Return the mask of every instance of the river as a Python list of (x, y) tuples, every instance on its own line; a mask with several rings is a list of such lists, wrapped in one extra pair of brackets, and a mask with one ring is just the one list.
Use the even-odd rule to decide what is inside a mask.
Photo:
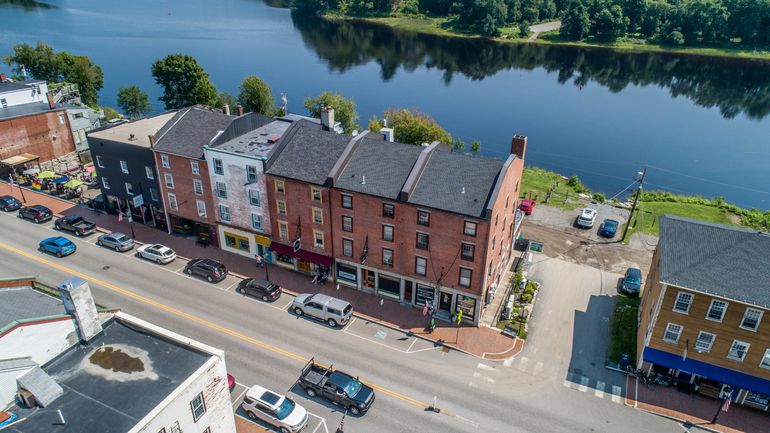
[(161, 92), (149, 73), (152, 62), (172, 52), (193, 55), (209, 74), (218, 89), (235, 94), (243, 77), (254, 73), (269, 82), (276, 97), (286, 91), (289, 111), (303, 113), (302, 100), (328, 89), (354, 98), (363, 124), (388, 107), (412, 107), (435, 117), (450, 133), (468, 142), (479, 138), (485, 156), (506, 157), (513, 133), (530, 136), (526, 163), (581, 177), (588, 187), (611, 196), (623, 190), (644, 166), (649, 166), (647, 188), (713, 197), (722, 196), (741, 206), (769, 209), (770, 201), (770, 63), (666, 54), (638, 54), (533, 44), (503, 45), (477, 40), (455, 39), (401, 32), (367, 24), (327, 22), (254, 0), (164, 0), (108, 1), (64, 0), (47, 2), (54, 7), (34, 7), (35, 1), (10, 0), (12, 4), (0, 2), (0, 55), (7, 55), (14, 43), (44, 41), (56, 49), (87, 55), (104, 69), (105, 85), (99, 96), (102, 105), (115, 106), (117, 88), (135, 83), (151, 95), (156, 112), (164, 108), (157, 98)]

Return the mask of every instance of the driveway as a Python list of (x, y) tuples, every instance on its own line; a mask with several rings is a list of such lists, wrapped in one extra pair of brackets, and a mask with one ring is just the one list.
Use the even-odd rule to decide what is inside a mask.
[(537, 38), (540, 33), (546, 32), (558, 29), (561, 27), (561, 21), (554, 21), (552, 22), (543, 23), (535, 25), (529, 27), (529, 29), (533, 34), (528, 38), (528, 42), (533, 40)]

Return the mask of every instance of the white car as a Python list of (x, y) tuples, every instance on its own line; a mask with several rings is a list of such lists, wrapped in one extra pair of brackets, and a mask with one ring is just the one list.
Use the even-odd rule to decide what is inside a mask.
[(176, 257), (176, 253), (171, 248), (158, 244), (147, 244), (138, 248), (136, 253), (137, 257), (153, 261), (159, 264), (166, 264), (172, 262)]
[(278, 394), (258, 385), (254, 385), (247, 392), (241, 406), (250, 418), (254, 420), (261, 420), (275, 427), (282, 433), (295, 433), (301, 431), (307, 423), (308, 419), (308, 414), (305, 408), (296, 403), (288, 397)]
[(598, 213), (595, 209), (587, 208), (582, 209), (580, 214), (577, 218), (576, 223), (579, 227), (587, 228), (591, 228), (594, 224)]

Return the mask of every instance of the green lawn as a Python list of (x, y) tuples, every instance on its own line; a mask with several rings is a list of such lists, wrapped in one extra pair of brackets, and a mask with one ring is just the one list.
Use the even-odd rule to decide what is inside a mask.
[(659, 217), (665, 214), (669, 214), (712, 222), (716, 223), (737, 225), (737, 216), (726, 211), (713, 206), (694, 204), (671, 202), (639, 202), (636, 219), (636, 226), (631, 227), (627, 240), (633, 232), (637, 231), (650, 234), (657, 236), (659, 232)]
[(548, 191), (554, 184), (558, 182), (558, 186), (546, 205), (569, 210), (573, 210), (583, 206), (576, 200), (567, 200), (565, 204), (565, 197), (572, 197), (576, 199), (577, 195), (570, 187), (566, 185), (566, 180), (557, 174), (537, 167), (525, 167), (522, 177), (521, 194), (530, 197), (537, 197), (538, 205), (543, 204)]
[(640, 298), (631, 298), (624, 296), (618, 296), (611, 325), (611, 338), (609, 351), (607, 355), (608, 359), (614, 362), (618, 362), (622, 354), (628, 354), (631, 360), (636, 360), (636, 350), (637, 314), (640, 302)]

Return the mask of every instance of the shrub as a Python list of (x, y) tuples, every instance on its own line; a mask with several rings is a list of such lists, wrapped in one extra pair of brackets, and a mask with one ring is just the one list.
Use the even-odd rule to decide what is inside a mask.
[(668, 44), (676, 46), (680, 46), (684, 45), (685, 41), (684, 35), (681, 32), (677, 31), (672, 31), (666, 38), (665, 40)]
[(583, 193), (589, 190), (587, 190), (587, 189), (576, 175), (572, 175), (566, 182), (567, 186), (571, 187), (576, 193)]
[(529, 303), (532, 301), (533, 297), (533, 295), (529, 293), (525, 293), (521, 295), (519, 299), (521, 303)]
[(606, 200), (605, 196), (601, 193), (597, 192), (592, 195), (592, 197), (593, 199), (598, 202), (601, 203), (605, 202)]
[(523, 324), (519, 327), (518, 331), (517, 336), (522, 339), (525, 340), (527, 339), (527, 332), (524, 325)]

